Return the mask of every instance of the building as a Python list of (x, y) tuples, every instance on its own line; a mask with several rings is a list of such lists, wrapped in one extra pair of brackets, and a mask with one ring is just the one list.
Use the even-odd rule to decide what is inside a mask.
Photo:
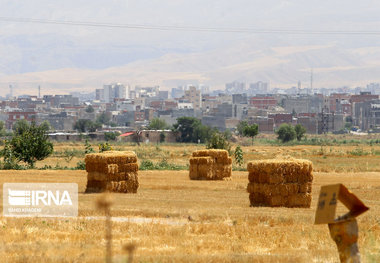
[(196, 110), (200, 110), (202, 107), (202, 102), (201, 91), (197, 89), (193, 86), (190, 86), (188, 90), (185, 90), (185, 92), (184, 99), (188, 101), (193, 104), (193, 108)]
[(353, 121), (354, 125), (359, 127), (361, 130), (365, 131), (373, 129), (375, 130), (379, 130), (380, 128), (380, 100), (371, 100), (373, 101), (368, 101), (356, 103), (355, 106), (355, 110), (353, 114)]
[(226, 93), (230, 94), (235, 93), (239, 94), (240, 93), (244, 93), (246, 90), (246, 86), (244, 82), (241, 82), (235, 81), (231, 83), (228, 83), (225, 85), (225, 89)]
[(251, 97), (249, 101), (251, 105), (257, 108), (262, 109), (267, 109), (271, 107), (273, 107), (277, 105), (277, 101), (274, 97), (268, 96), (257, 96), (255, 97)]
[(269, 83), (260, 81), (259, 81), (255, 83), (251, 83), (249, 86), (248, 93), (251, 95), (263, 94), (267, 94), (269, 90)]
[[(99, 100), (109, 103), (113, 102), (115, 98), (126, 99), (129, 92), (127, 94), (127, 90), (125, 86), (119, 83), (115, 84), (103, 85), (103, 94), (102, 93), (100, 90), (96, 90), (96, 98)], [(103, 95), (103, 99), (100, 98), (102, 98), (102, 94)]]
[(7, 129), (12, 129), (15, 122), (19, 121), (20, 120), (25, 120), (29, 122), (35, 121), (36, 119), (37, 112), (31, 111), (23, 112), (25, 111), (14, 111), (10, 112), (6, 112), (6, 113), (8, 116), (5, 124)]

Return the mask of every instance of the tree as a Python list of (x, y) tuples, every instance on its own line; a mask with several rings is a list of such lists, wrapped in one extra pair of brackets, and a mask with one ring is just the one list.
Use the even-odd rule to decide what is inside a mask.
[(6, 136), (7, 133), (5, 127), (5, 123), (2, 121), (0, 121), (0, 136)]
[(112, 139), (114, 142), (119, 134), (118, 132), (105, 132), (104, 135), (105, 140), (107, 141), (111, 141)]
[(218, 132), (214, 132), (211, 136), (211, 137), (208, 141), (206, 147), (208, 149), (223, 149), (228, 151), (229, 153), (231, 149), (231, 147), (228, 141), (224, 135)]
[(14, 134), (19, 135), (23, 133), (27, 130), (29, 129), (29, 125), (28, 120), (27, 122), (24, 118), (23, 120), (19, 120), (15, 123), (14, 124), (12, 128), (14, 133)]
[(49, 122), (47, 121), (45, 121), (41, 123), (40, 126), (42, 128), (46, 131), (47, 131), (51, 130), (51, 126)]
[(93, 113), (94, 111), (94, 109), (92, 105), (88, 105), (88, 106), (85, 111), (88, 113)]
[(299, 142), (305, 134), (306, 132), (305, 126), (304, 128), (301, 124), (296, 124), (298, 125), (295, 125), (294, 129), (296, 133), (296, 137)]
[(166, 142), (165, 141), (166, 136), (164, 132), (161, 132), (160, 135), (160, 143)]
[(258, 125), (256, 124), (251, 124), (253, 125), (248, 125), (244, 127), (243, 131), (243, 135), (247, 137), (251, 137), (252, 139), (252, 143), (253, 145), (254, 137), (258, 135)]
[(248, 126), (248, 122), (246, 121), (240, 121), (237, 126), (236, 129), (237, 127), (238, 134), (243, 136), (243, 131), (246, 126)]
[(168, 125), (165, 120), (163, 120), (159, 118), (153, 118), (150, 122), (147, 128), (147, 129), (152, 130), (163, 130), (168, 128)]
[(49, 141), (46, 129), (43, 125), (38, 126), (33, 122), (30, 124), (22, 122), (16, 124), (17, 128), (15, 133), (10, 142), (9, 142), (11, 150), (17, 160), (26, 162), (30, 167), (34, 167), (35, 162), (39, 160), (43, 160), (53, 152), (53, 144)]
[(278, 134), (278, 139), (282, 141), (283, 143), (286, 142), (294, 140), (296, 137), (296, 133), (294, 127), (289, 124), (284, 124), (286, 123), (282, 124), (276, 132), (277, 136)]
[(79, 131), (80, 132), (94, 132), (99, 128), (101, 127), (101, 124), (95, 122), (95, 123), (90, 120), (84, 119), (79, 119), (74, 125), (74, 129)]
[(173, 125), (175, 131), (179, 132), (180, 133), (180, 137), (178, 139), (179, 142), (194, 142), (193, 139), (193, 135), (194, 131), (201, 123), (199, 120), (193, 117), (181, 117), (177, 119), (177, 123)]

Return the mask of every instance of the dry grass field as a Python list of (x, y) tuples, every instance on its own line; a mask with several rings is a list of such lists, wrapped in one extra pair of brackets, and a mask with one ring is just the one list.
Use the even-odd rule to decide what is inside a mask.
[[(335, 244), (331, 239), (326, 225), (313, 225), (314, 216), (320, 185), (334, 183), (343, 183), (354, 192), (370, 207), (369, 211), (358, 218), (360, 231), (359, 244), (363, 262), (380, 262), (380, 175), (374, 172), (326, 173), (316, 172), (313, 187), (313, 199), (311, 208), (279, 208), (249, 207), (248, 194), (245, 189), (248, 182), (247, 172), (233, 172), (232, 181), (189, 181), (187, 171), (140, 171), (140, 187), (137, 194), (113, 194), (114, 202), (112, 213), (118, 221), (113, 221), (113, 242), (114, 262), (126, 262), (126, 253), (122, 248), (124, 244), (136, 244), (134, 258), (136, 262), (339, 262)], [(79, 187), (79, 218), (72, 219), (0, 218), (0, 254), (1, 262), (104, 262), (105, 253), (104, 224), (103, 214), (94, 207), (99, 194), (84, 194), (86, 179), (86, 171), (28, 170), (26, 171), (0, 171), (0, 183), (9, 182), (77, 182)], [(127, 216), (130, 222), (123, 222)], [(344, 208), (338, 208), (342, 214)]]
[[(265, 145), (243, 146), (244, 158), (245, 162), (243, 167), (246, 167), (246, 162), (253, 160), (270, 159), (280, 155), (291, 156), (297, 158), (303, 158), (311, 160), (315, 171), (320, 172), (380, 172), (380, 144), (369, 145), (365, 144), (351, 145), (318, 146), (310, 145), (281, 146), (275, 145)], [(140, 160), (149, 160), (155, 163), (158, 163), (164, 160), (170, 163), (184, 166), (188, 165), (192, 152), (198, 150), (204, 149), (205, 145), (197, 145), (193, 144), (185, 145), (178, 144), (160, 145), (146, 145), (136, 146), (117, 144), (113, 146), (113, 150), (131, 150), (136, 152)], [(77, 143), (67, 144), (59, 143), (54, 146), (55, 153), (51, 156), (44, 160), (36, 163), (36, 166), (40, 168), (46, 165), (50, 165), (51, 167), (60, 166), (75, 167), (78, 161), (83, 160), (84, 156), (84, 147), (82, 143)], [(70, 160), (65, 157), (65, 151), (77, 151), (78, 153)], [(93, 147), (97, 152), (97, 145), (93, 142)], [(231, 147), (234, 149), (235, 145)]]

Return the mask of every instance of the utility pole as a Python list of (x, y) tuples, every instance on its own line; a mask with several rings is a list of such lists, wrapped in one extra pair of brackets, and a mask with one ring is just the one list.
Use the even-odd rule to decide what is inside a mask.
[(41, 98), (41, 92), (40, 94), (41, 88), (39, 84), (38, 89), (38, 98)]

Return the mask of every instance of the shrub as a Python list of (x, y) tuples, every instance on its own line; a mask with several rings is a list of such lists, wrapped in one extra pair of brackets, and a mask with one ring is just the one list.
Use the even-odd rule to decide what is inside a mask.
[(207, 143), (206, 148), (209, 149), (223, 149), (228, 151), (229, 153), (231, 149), (231, 147), (228, 141), (223, 134), (221, 134), (217, 132), (216, 132), (214, 133), (213, 133), (210, 139)]
[(291, 141), (295, 139), (296, 137), (296, 133), (294, 127), (289, 124), (282, 124), (276, 132), (277, 136), (278, 134), (278, 139), (282, 141), (283, 143)]
[(296, 135), (297, 140), (300, 141), (306, 132), (305, 126), (304, 128), (301, 124), (297, 124), (294, 128)]
[(234, 153), (235, 162), (240, 166), (242, 166), (243, 162), (244, 162), (243, 153), (243, 152), (240, 146), (237, 146)]
[(100, 144), (99, 145), (99, 153), (106, 151), (111, 151), (112, 149), (111, 145), (110, 145), (107, 143), (102, 143)]

